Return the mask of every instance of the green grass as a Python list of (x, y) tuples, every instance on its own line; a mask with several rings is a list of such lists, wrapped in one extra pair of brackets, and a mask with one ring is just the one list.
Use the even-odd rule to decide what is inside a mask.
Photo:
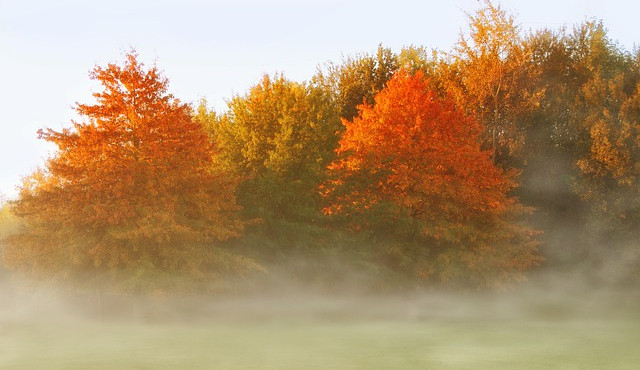
[(197, 320), (165, 320), (154, 318), (155, 322), (129, 319), (43, 318), (47, 315), (0, 321), (0, 369), (237, 369), (528, 369), (640, 369), (640, 316), (628, 307), (618, 310), (583, 310), (581, 304), (566, 306), (550, 303), (538, 303), (516, 312), (512, 306), (496, 309), (495, 305), (443, 300), (434, 303), (422, 302), (407, 310), (403, 302), (388, 304), (372, 300), (352, 305), (320, 305), (311, 312), (304, 307), (317, 305), (312, 301), (305, 302), (300, 310), (282, 307), (296, 304), (286, 300), (277, 310), (254, 301), (250, 309), (232, 305), (222, 307), (228, 314)]

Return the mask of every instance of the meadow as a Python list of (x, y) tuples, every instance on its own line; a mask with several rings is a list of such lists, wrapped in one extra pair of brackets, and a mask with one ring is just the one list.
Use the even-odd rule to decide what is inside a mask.
[(640, 317), (637, 293), (607, 290), (587, 293), (564, 290), (551, 293), (543, 290), (514, 293), (440, 293), (403, 294), (392, 296), (324, 296), (306, 293), (247, 297), (243, 296), (173, 301), (155, 298), (120, 304), (118, 311), (80, 312), (48, 298), (29, 296), (14, 300), (19, 306), (4, 305), (0, 325), (0, 369), (336, 369), (640, 369)]

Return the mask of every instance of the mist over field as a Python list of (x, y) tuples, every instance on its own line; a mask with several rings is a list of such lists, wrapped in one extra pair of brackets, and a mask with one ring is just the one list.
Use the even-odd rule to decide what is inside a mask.
[(577, 369), (635, 369), (640, 362), (636, 347), (640, 337), (639, 295), (636, 289), (595, 289), (579, 282), (563, 279), (540, 277), (511, 293), (426, 291), (380, 294), (316, 292), (290, 286), (253, 293), (190, 297), (134, 296), (79, 296), (50, 291), (22, 291), (4, 282), (0, 307), (0, 369), (97, 369), (120, 368), (162, 369), (181, 368), (269, 369), (332, 368), (342, 369), (435, 368), (458, 369), (527, 369), (550, 368)]
[(262, 76), (245, 94), (234, 93), (221, 113), (210, 108), (205, 100), (189, 105), (170, 93), (169, 80), (156, 64), (147, 65), (134, 48), (123, 54), (123, 61), (94, 67), (88, 76), (101, 86), (90, 101), (73, 106), (79, 119), (61, 130), (43, 127), (37, 137), (58, 147), (42, 166), (25, 177), (16, 198), (0, 201), (0, 369), (580, 369), (640, 369), (640, 51), (626, 51), (609, 38), (602, 22), (588, 20), (570, 29), (523, 31), (510, 13), (488, 0), (468, 15), (469, 27), (449, 53), (412, 45), (396, 52), (380, 44), (375, 53), (349, 55), (339, 62), (322, 64), (310, 81), (292, 81), (282, 73)]

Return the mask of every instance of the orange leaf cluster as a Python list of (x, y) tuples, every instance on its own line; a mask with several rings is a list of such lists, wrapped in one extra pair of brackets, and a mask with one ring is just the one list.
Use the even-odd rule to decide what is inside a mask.
[(39, 171), (26, 180), (14, 209), (16, 213), (26, 219), (28, 227), (10, 243), (6, 256), (14, 267), (29, 266), (37, 270), (39, 261), (48, 260), (47, 269), (80, 269), (103, 265), (126, 268), (147, 265), (165, 269), (177, 269), (188, 245), (224, 240), (239, 235), (242, 225), (235, 214), (237, 210), (233, 194), (237, 180), (217, 168), (213, 160), (215, 149), (200, 125), (193, 119), (190, 107), (167, 94), (167, 80), (161, 77), (155, 67), (146, 71), (131, 53), (122, 67), (114, 64), (95, 68), (91, 76), (102, 84), (104, 90), (94, 94), (97, 103), (93, 105), (78, 104), (76, 109), (86, 120), (60, 132), (52, 130), (40, 131), (40, 137), (57, 145), (58, 153), (47, 162), (46, 171)]
[(514, 202), (506, 196), (513, 184), (504, 173), (493, 165), (489, 153), (480, 149), (478, 137), (483, 129), (476, 121), (456, 109), (450, 101), (441, 101), (428, 87), (428, 82), (420, 72), (413, 75), (401, 71), (390, 80), (386, 88), (377, 95), (374, 106), (364, 105), (360, 107), (360, 115), (351, 122), (345, 121), (346, 130), (340, 142), (338, 153), (342, 157), (329, 168), (339, 176), (334, 185), (342, 184), (350, 189), (346, 192), (334, 191), (336, 200), (325, 210), (329, 213), (361, 211), (381, 201), (389, 201), (408, 212), (410, 216), (425, 221), (422, 234), (437, 238), (448, 235), (455, 237), (449, 231), (480, 217), (491, 217), (502, 213)]

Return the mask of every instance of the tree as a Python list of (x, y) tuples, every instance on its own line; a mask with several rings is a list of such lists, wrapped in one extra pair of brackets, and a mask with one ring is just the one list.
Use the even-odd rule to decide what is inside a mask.
[(234, 196), (237, 180), (219, 167), (212, 159), (216, 149), (208, 139), (199, 123), (193, 120), (190, 107), (167, 93), (168, 82), (155, 67), (146, 70), (134, 52), (127, 54), (123, 65), (110, 64), (106, 67), (95, 67), (90, 76), (101, 83), (103, 90), (93, 94), (97, 104), (77, 104), (76, 111), (86, 119), (60, 131), (49, 129), (39, 131), (40, 137), (58, 146), (58, 152), (46, 162), (46, 166), (25, 179), (12, 209), (25, 223), (25, 227), (16, 235), (10, 238), (4, 257), (6, 263), (14, 269), (70, 280), (106, 273), (115, 276), (115, 271), (131, 271), (131, 277), (159, 273), (182, 273), (192, 277), (203, 277), (251, 267), (251, 263), (215, 247), (215, 243), (238, 236), (242, 229)]
[(2, 194), (0, 194), (0, 255), (1, 255), (5, 238), (13, 233), (17, 230), (18, 226), (18, 221), (15, 216), (10, 211), (9, 205)]
[(461, 107), (474, 116), (484, 125), (485, 129), (481, 137), (485, 148), (490, 148), (495, 152), (494, 161), (506, 168), (512, 168), (520, 165), (525, 136), (523, 124), (527, 115), (536, 108), (542, 92), (534, 89), (532, 84), (538, 72), (530, 62), (530, 51), (524, 47), (513, 17), (497, 6), (486, 0), (483, 7), (473, 15), (469, 15), (469, 36), (462, 35), (454, 51), (452, 62), (444, 67), (443, 77), (446, 81), (447, 89)]
[(640, 68), (631, 66), (608, 80), (597, 76), (582, 88), (587, 115), (584, 124), (588, 130), (590, 145), (589, 150), (577, 162), (581, 174), (576, 181), (576, 190), (589, 207), (590, 215), (587, 225), (594, 244), (590, 251), (589, 260), (597, 266), (604, 266), (604, 278), (616, 280), (629, 281), (629, 277), (640, 278), (640, 250), (637, 245), (640, 235), (640, 139)]
[[(341, 65), (330, 65), (327, 72), (319, 72), (316, 78), (329, 88), (335, 97), (335, 103), (339, 108), (341, 118), (350, 120), (358, 114), (357, 106), (365, 102), (371, 105), (374, 101), (374, 96), (383, 89), (386, 83), (398, 68), (398, 57), (391, 50), (380, 45), (375, 56), (365, 54), (345, 59)], [(407, 54), (407, 60), (412, 57)], [(408, 48), (408, 53), (412, 52)]]
[(300, 242), (295, 240), (308, 226), (317, 224), (320, 217), (320, 197), (315, 189), (323, 180), (324, 170), (333, 158), (340, 128), (338, 113), (329, 94), (321, 87), (312, 83), (305, 84), (290, 81), (282, 76), (264, 76), (261, 82), (252, 88), (244, 96), (236, 96), (228, 102), (229, 110), (223, 115), (201, 113), (201, 120), (211, 127), (212, 135), (220, 144), (220, 159), (233, 173), (244, 178), (238, 190), (238, 201), (242, 206), (245, 219), (258, 221), (247, 231), (256, 237), (262, 251), (272, 255), (276, 255)]
[(608, 38), (606, 30), (601, 22), (587, 21), (568, 31), (564, 29), (555, 32), (543, 30), (531, 35), (524, 41), (527, 49), (531, 50), (531, 61), (540, 72), (535, 81), (536, 89), (545, 92), (527, 124), (522, 184), (518, 193), (523, 201), (537, 208), (536, 225), (546, 230), (544, 238), (549, 241), (545, 253), (550, 263), (587, 268), (584, 272), (593, 277), (602, 278), (602, 271), (596, 270), (615, 264), (619, 271), (614, 274), (627, 280), (627, 275), (621, 274), (620, 261), (640, 261), (631, 245), (638, 222), (636, 205), (634, 207), (634, 161), (637, 144), (632, 139), (636, 134), (637, 109), (633, 108), (639, 76), (637, 61)]
[[(355, 230), (374, 230), (397, 236), (388, 250), (383, 252), (387, 258), (403, 249), (401, 257), (406, 261), (402, 267), (419, 276), (457, 284), (498, 285), (508, 280), (522, 278), (521, 272), (539, 263), (533, 231), (518, 225), (515, 218), (523, 209), (508, 193), (514, 186), (508, 175), (492, 164), (490, 152), (481, 150), (479, 140), (483, 128), (478, 122), (455, 107), (451, 101), (442, 101), (431, 91), (421, 72), (414, 74), (402, 71), (396, 74), (376, 97), (374, 106), (362, 105), (353, 121), (343, 121), (346, 128), (338, 149), (339, 159), (329, 166), (334, 178), (324, 187), (328, 202), (325, 212), (345, 218)], [(398, 247), (398, 241), (411, 240), (409, 247)]]

